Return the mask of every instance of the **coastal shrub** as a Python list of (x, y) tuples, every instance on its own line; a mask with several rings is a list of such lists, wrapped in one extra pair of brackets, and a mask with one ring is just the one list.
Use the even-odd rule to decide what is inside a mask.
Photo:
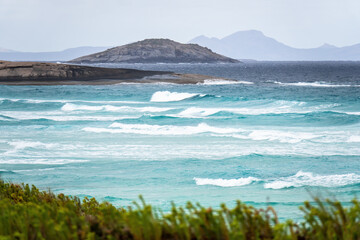
[(170, 239), (186, 240), (199, 239), (207, 240), (216, 239), (255, 239), (287, 239), (292, 240), (299, 239), (360, 239), (360, 201), (353, 200), (350, 207), (346, 208), (339, 202), (327, 200), (321, 201), (315, 198), (315, 203), (305, 202), (301, 209), (304, 214), (303, 222), (295, 223), (291, 220), (279, 222), (274, 208), (258, 209), (237, 201), (235, 207), (229, 208), (223, 203), (219, 209), (206, 208), (198, 204), (188, 203), (183, 207), (178, 207), (173, 204), (170, 212), (164, 213), (145, 202), (141, 196), (139, 202), (130, 207), (124, 208), (117, 208), (106, 202), (100, 203), (93, 198), (85, 198), (81, 201), (78, 197), (67, 196), (63, 194), (55, 194), (50, 191), (41, 191), (33, 185), (8, 183), (0, 180), (0, 240), (9, 239), (127, 239), (145, 240)]

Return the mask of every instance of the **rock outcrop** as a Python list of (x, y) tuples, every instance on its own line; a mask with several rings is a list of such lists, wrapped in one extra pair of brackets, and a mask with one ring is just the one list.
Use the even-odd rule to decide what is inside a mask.
[(170, 72), (158, 71), (144, 71), (131, 69), (111, 68), (105, 68), (84, 66), (65, 64), (46, 63), (36, 62), (14, 62), (0, 61), (0, 84), (13, 85), (71, 85), (75, 84), (98, 85), (124, 83), (152, 83), (163, 82), (183, 84), (192, 84), (201, 83), (205, 80), (217, 79), (216, 78), (208, 76), (193, 74), (178, 74)]
[(167, 39), (147, 39), (142, 41), (137, 42), (109, 49), (105, 51), (81, 57), (70, 61), (74, 63), (84, 63), (88, 64), (95, 63), (214, 63), (218, 62), (225, 63), (231, 63), (240, 62), (238, 61), (213, 52), (209, 49), (195, 44), (183, 44)]

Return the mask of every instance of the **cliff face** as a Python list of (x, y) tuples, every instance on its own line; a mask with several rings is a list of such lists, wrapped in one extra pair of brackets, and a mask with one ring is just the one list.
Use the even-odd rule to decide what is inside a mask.
[(213, 52), (209, 49), (195, 44), (183, 44), (167, 39), (148, 39), (145, 40), (125, 45), (109, 49), (105, 51), (97, 53), (74, 59), (69, 62), (80, 63), (216, 63), (214, 62), (233, 63), (238, 62), (237, 60), (226, 57)]

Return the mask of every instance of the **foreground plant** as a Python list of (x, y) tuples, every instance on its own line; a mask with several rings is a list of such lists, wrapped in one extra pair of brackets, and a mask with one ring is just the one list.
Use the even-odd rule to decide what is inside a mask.
[(139, 239), (237, 239), (360, 239), (360, 202), (354, 199), (350, 208), (344, 208), (339, 202), (327, 200), (323, 202), (315, 198), (315, 206), (307, 202), (300, 208), (304, 213), (304, 221), (298, 225), (289, 220), (280, 224), (277, 218), (276, 212), (270, 207), (265, 210), (253, 208), (237, 200), (235, 208), (228, 208), (223, 204), (219, 209), (205, 208), (198, 204), (189, 203), (184, 207), (172, 206), (172, 210), (168, 213), (163, 213), (149, 205), (140, 197), (140, 204), (135, 203), (134, 207), (122, 208), (116, 208), (108, 202), (100, 203), (93, 198), (81, 200), (76, 197), (66, 196), (62, 194), (56, 195), (49, 191), (40, 191), (34, 186), (6, 183), (0, 179), (0, 239)]

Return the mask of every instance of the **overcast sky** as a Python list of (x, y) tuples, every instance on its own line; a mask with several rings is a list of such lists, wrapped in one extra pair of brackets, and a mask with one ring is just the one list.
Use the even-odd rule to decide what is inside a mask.
[(80, 46), (116, 46), (148, 38), (170, 38), (177, 41), (186, 42), (199, 35), (222, 38), (237, 31), (255, 29), (261, 31), (265, 34), (293, 47), (305, 48), (316, 47), (325, 43), (342, 46), (360, 43), (360, 0), (355, 0), (0, 0), (0, 48), (4, 48), (22, 51), (51, 51)]

